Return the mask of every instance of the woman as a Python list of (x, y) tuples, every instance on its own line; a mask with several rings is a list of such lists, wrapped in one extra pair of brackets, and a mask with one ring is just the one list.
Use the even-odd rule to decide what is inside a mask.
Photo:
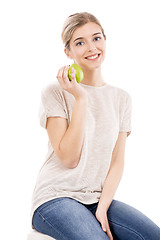
[(160, 231), (159, 227), (139, 211), (113, 198), (122, 176), (124, 165), (124, 158), (126, 138), (131, 132), (131, 97), (125, 90), (115, 87), (106, 83), (101, 72), (101, 65), (105, 57), (105, 50), (106, 38), (103, 28), (97, 19), (93, 15), (83, 12), (69, 16), (64, 24), (62, 32), (62, 39), (65, 45), (65, 54), (83, 69), (84, 75), (84, 79), (78, 84), (75, 78), (75, 71), (72, 67), (72, 82), (68, 78), (68, 70), (69, 66), (62, 67), (58, 72), (57, 77), (58, 81), (46, 87), (42, 90), (42, 101), (39, 114), (41, 126), (47, 129), (49, 139), (46, 160), (39, 173), (33, 196), (32, 215), (33, 217), (32, 222), (33, 228), (58, 240), (105, 240), (109, 239), (132, 240), (136, 239), (155, 240), (160, 239)]

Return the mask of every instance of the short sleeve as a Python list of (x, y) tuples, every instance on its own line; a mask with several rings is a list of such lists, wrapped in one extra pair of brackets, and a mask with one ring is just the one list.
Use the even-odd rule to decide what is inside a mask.
[(41, 93), (41, 100), (39, 110), (39, 116), (40, 124), (42, 127), (46, 129), (46, 124), (48, 116), (49, 117), (61, 117), (67, 119), (67, 115), (65, 109), (64, 101), (62, 93), (58, 87), (53, 85), (50, 85), (42, 90)]
[(131, 122), (132, 112), (132, 101), (131, 97), (127, 92), (125, 99), (125, 103), (122, 105), (124, 105), (122, 109), (121, 115), (121, 119), (119, 131), (122, 132), (127, 132), (127, 137), (129, 136), (132, 130)]

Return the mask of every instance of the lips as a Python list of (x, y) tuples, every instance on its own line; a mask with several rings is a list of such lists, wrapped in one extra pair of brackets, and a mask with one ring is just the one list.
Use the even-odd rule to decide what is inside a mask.
[(100, 54), (101, 53), (97, 54), (90, 55), (86, 57), (85, 58), (85, 59), (92, 60), (99, 58)]

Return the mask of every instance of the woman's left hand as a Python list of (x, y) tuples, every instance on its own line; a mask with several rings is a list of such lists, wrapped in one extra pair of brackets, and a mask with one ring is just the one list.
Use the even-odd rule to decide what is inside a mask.
[(103, 231), (106, 232), (110, 240), (113, 240), (113, 237), (111, 233), (107, 217), (107, 213), (106, 212), (103, 208), (101, 209), (97, 207), (96, 213), (95, 215), (97, 219), (100, 223)]

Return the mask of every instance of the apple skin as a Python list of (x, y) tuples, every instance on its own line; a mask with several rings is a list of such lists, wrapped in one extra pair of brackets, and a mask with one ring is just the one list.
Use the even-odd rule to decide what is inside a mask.
[(71, 72), (72, 68), (73, 67), (76, 71), (75, 75), (77, 83), (80, 83), (82, 80), (84, 76), (83, 71), (80, 66), (76, 64), (73, 64), (69, 67), (68, 72), (68, 77), (70, 81), (72, 80), (71, 76)]

